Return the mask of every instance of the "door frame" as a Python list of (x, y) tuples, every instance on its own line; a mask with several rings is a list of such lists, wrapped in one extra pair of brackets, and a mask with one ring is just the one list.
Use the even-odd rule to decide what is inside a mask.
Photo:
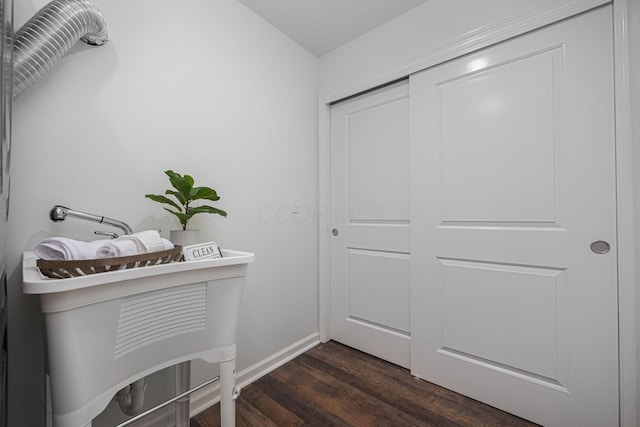
[(416, 56), (408, 57), (399, 65), (395, 63), (390, 69), (337, 89), (327, 90), (319, 94), (319, 198), (318, 202), (319, 252), (319, 332), (321, 342), (331, 340), (330, 321), (330, 230), (331, 226), (330, 185), (330, 109), (332, 103), (408, 76), (414, 73), (525, 33), (607, 4), (613, 3), (614, 35), (616, 162), (618, 257), (619, 352), (620, 418), (622, 427), (635, 427), (639, 421), (637, 404), (638, 390), (638, 359), (636, 355), (638, 336), (636, 243), (635, 228), (634, 167), (640, 172), (640, 164), (636, 165), (633, 155), (630, 64), (629, 51), (630, 2), (635, 0), (570, 0), (566, 2), (550, 0), (447, 41)]

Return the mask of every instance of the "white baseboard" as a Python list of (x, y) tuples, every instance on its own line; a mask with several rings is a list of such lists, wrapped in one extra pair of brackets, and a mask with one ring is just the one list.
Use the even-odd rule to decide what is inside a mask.
[[(318, 333), (314, 333), (259, 362), (241, 371), (236, 374), (236, 386), (240, 388), (245, 387), (265, 375), (312, 348), (320, 343)], [(190, 395), (190, 416), (193, 417), (219, 402), (220, 398), (220, 386), (218, 381)], [(133, 425), (136, 427), (144, 427), (173, 426), (175, 422), (174, 417), (174, 405), (170, 405), (151, 414)]]
[[(236, 387), (243, 388), (315, 346), (320, 343), (318, 333), (306, 337), (263, 360), (241, 371), (236, 374)], [(219, 390), (219, 384), (217, 382), (192, 394), (191, 399), (190, 412), (190, 416), (193, 417), (217, 403), (220, 399)]]

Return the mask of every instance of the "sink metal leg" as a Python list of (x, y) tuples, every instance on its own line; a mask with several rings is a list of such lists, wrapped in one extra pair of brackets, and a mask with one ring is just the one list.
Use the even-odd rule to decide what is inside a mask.
[(235, 358), (231, 360), (220, 363), (220, 401), (221, 423), (221, 427), (235, 427), (235, 403), (234, 399), (235, 383), (235, 373), (236, 363)]
[[(175, 388), (176, 396), (189, 390), (190, 390), (191, 364), (191, 361), (186, 361), (175, 366)], [(189, 427), (190, 421), (190, 397), (187, 395), (175, 403), (175, 427)]]

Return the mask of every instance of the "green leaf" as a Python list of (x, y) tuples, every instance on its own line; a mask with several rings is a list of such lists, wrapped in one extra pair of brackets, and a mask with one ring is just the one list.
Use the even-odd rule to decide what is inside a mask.
[(165, 172), (169, 177), (170, 182), (173, 187), (181, 194), (184, 199), (188, 200), (193, 183), (193, 178), (187, 175), (185, 177), (170, 170)]
[(158, 195), (148, 194), (145, 197), (157, 202), (171, 205), (172, 206), (179, 210), (181, 210), (180, 206), (179, 206), (172, 200), (162, 195)]
[(179, 220), (184, 230), (186, 227), (186, 225), (193, 215), (194, 214), (185, 214), (181, 212), (176, 212), (171, 210), (167, 208), (163, 208), (167, 211), (176, 216)]
[[(166, 189), (165, 194), (169, 195), (173, 195), (182, 205), (184, 207), (188, 202), (188, 200), (180, 193), (176, 191), (171, 190), (167, 190)], [(182, 210), (184, 209), (179, 209)]]
[(212, 207), (213, 206), (203, 205), (205, 206), (191, 207), (189, 209), (189, 214), (193, 216), (194, 215), (199, 213), (203, 213), (218, 214), (226, 218), (227, 214), (225, 211)]
[(191, 191), (190, 196), (191, 200), (197, 200), (204, 199), (208, 200), (215, 201), (219, 200), (220, 198), (215, 190), (211, 188), (207, 187), (193, 187)]

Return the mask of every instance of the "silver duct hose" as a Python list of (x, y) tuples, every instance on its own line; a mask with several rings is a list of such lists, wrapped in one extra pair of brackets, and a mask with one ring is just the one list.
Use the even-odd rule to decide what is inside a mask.
[(13, 93), (14, 97), (30, 86), (41, 77), (79, 40), (92, 45), (101, 45), (108, 42), (107, 25), (100, 11), (92, 4), (85, 0), (54, 0), (46, 5), (40, 10), (21, 28), (16, 32), (14, 40), (14, 74)]

